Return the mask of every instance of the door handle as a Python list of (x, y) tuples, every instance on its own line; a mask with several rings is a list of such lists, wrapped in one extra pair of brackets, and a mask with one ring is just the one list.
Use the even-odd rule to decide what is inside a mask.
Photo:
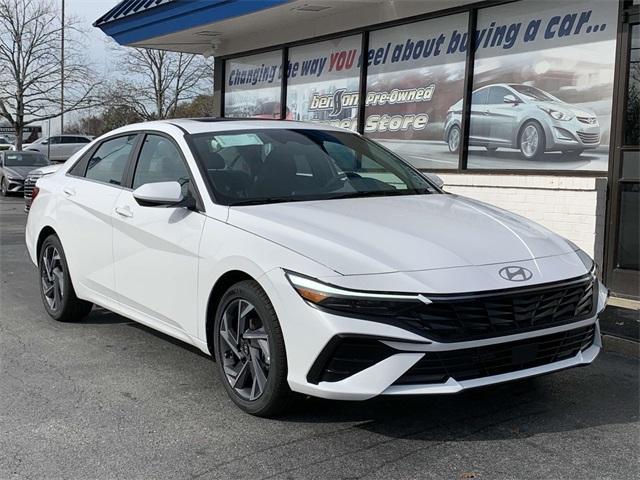
[(70, 197), (75, 195), (75, 189), (67, 187), (63, 188), (63, 190), (64, 196)]
[(129, 207), (127, 206), (122, 206), (120, 207), (116, 207), (115, 210), (116, 214), (117, 214), (122, 217), (130, 218), (133, 217), (133, 213)]

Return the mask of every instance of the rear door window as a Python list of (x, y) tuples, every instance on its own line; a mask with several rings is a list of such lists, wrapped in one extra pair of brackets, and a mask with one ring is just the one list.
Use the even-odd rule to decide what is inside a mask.
[(136, 140), (137, 134), (133, 134), (104, 141), (89, 159), (85, 177), (89, 179), (113, 185), (122, 185), (124, 175), (130, 155)]

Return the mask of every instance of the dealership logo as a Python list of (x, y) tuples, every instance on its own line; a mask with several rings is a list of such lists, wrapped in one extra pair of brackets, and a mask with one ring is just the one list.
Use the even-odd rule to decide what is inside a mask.
[(517, 266), (508, 266), (500, 269), (498, 274), (504, 279), (510, 281), (519, 282), (526, 281), (532, 278), (533, 274), (529, 269), (523, 267)]

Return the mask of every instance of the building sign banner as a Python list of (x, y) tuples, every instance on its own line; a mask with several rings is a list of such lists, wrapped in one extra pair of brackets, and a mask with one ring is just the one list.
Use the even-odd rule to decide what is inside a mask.
[[(612, 98), (617, 14), (617, 1), (543, 1), (517, 2), (479, 10), (477, 28), (475, 34), (476, 58), (474, 69), (469, 168), (515, 169), (521, 168), (606, 170)], [(465, 62), (469, 41), (467, 12), (371, 32), (366, 58), (368, 69), (364, 132), (402, 155), (417, 166), (425, 168), (457, 168), (463, 106)], [(356, 131), (359, 91), (361, 35), (355, 35), (291, 48), (286, 72), (288, 81), (287, 119), (322, 122)], [(281, 51), (228, 61), (226, 72), (226, 114), (236, 116), (278, 116), (281, 78)]]

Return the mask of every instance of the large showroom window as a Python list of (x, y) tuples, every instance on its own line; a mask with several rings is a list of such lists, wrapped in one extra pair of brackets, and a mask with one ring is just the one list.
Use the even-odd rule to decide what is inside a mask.
[(617, 2), (571, 1), (543, 0), (534, 2), (519, 2), (478, 10), (473, 86), (474, 94), (470, 111), (468, 168), (498, 169), (535, 169), (607, 171), (616, 45)]
[(328, 123), (353, 130), (357, 130), (358, 105), (360, 70), (359, 66), (361, 43), (361, 36), (357, 35), (291, 48), (289, 52), (289, 62), (287, 82), (287, 118), (298, 120)]
[[(529, 2), (522, 0), (438, 17), (314, 43), (284, 47), (287, 54), (286, 119), (326, 123), (358, 131), (380, 142), (418, 167), (431, 170), (475, 170), (496, 171), (513, 170), (607, 172), (613, 99), (618, 1), (544, 0)], [(282, 49), (272, 52), (226, 60), (224, 115), (230, 117), (280, 118)], [(360, 85), (363, 39), (368, 43), (366, 85)], [(468, 38), (469, 23), (476, 23), (474, 42)], [(363, 108), (363, 125), (358, 125), (359, 109)], [(469, 106), (463, 104), (466, 97), (472, 99)], [(472, 53), (467, 46), (476, 43)]]
[(365, 134), (377, 140), (419, 168), (440, 169), (458, 167), (458, 149), (461, 142), (461, 124), (467, 43), (468, 13), (454, 15), (372, 32), (369, 38), (367, 89), (365, 100)]
[(280, 118), (280, 110), (282, 70), (282, 51), (274, 51), (266, 53), (227, 60), (225, 67), (225, 97), (224, 114), (228, 117)]

